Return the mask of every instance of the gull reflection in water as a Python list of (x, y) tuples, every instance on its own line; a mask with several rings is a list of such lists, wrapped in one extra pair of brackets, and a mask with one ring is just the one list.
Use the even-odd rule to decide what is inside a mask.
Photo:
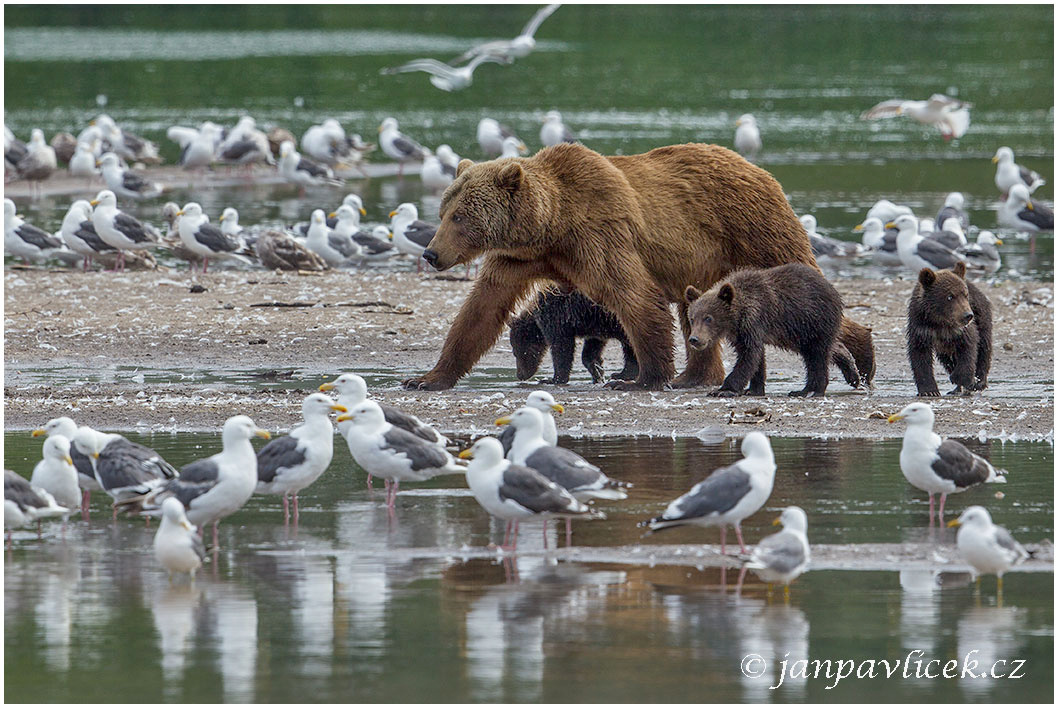
[(152, 616), (158, 636), (163, 678), (163, 695), (167, 701), (177, 701), (182, 690), (186, 658), (195, 628), (195, 612), (202, 596), (201, 589), (192, 584), (171, 585), (165, 575), (156, 576), (152, 585), (146, 589)]
[(209, 612), (216, 617), (211, 633), (216, 637), (219, 653), (219, 668), (223, 683), (224, 701), (228, 703), (246, 703), (254, 701), (254, 696), (258, 643), (257, 601), (246, 591), (233, 583), (210, 589)]
[[(1014, 607), (994, 607), (968, 606), (956, 623), (957, 649), (956, 657), (960, 662), (960, 673), (966, 658), (977, 662), (976, 669), (969, 665), (976, 678), (960, 676), (959, 683), (967, 694), (973, 696), (991, 696), (989, 691), (996, 682), (1010, 684), (1007, 675), (1017, 670), (1016, 664), (1009, 662), (1025, 656), (1019, 654), (1019, 641), (1023, 633), (1022, 625), (1027, 613), (1021, 609)], [(1026, 675), (1026, 668), (1022, 667), (1019, 674)], [(973, 603), (968, 598), (964, 602)]]

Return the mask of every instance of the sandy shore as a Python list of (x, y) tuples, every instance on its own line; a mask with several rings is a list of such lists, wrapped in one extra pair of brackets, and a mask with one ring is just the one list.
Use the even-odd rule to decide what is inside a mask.
[[(5, 272), (5, 428), (27, 430), (59, 414), (104, 429), (215, 430), (228, 416), (245, 412), (272, 430), (288, 428), (298, 420), (302, 396), (345, 370), (368, 375), (375, 397), (437, 424), (442, 430), (462, 436), (495, 430), (493, 419), (519, 405), (534, 385), (517, 382), (506, 335), (456, 389), (440, 393), (403, 391), (397, 382), (433, 366), (452, 320), (471, 285), (446, 274), (356, 271), (310, 275), (232, 270), (191, 277), (184, 271), (124, 273), (16, 269)], [(574, 435), (692, 435), (706, 427), (715, 435), (741, 435), (753, 429), (772, 435), (891, 437), (903, 432), (881, 419), (915, 398), (902, 335), (911, 281), (837, 280), (851, 317), (874, 328), (879, 370), (873, 394), (850, 390), (834, 371), (828, 397), (822, 401), (789, 399), (785, 393), (799, 387), (804, 372), (797, 356), (770, 350), (768, 398), (710, 399), (707, 389), (633, 393), (615, 392), (592, 384), (578, 362), (570, 387), (548, 387), (567, 408), (559, 426)], [(937, 430), (944, 435), (1043, 439), (1053, 435), (1053, 284), (1007, 282), (985, 287), (995, 309), (995, 350), (990, 389), (974, 397), (936, 399)], [(612, 344), (605, 355), (608, 373), (620, 368), (620, 348)], [(550, 376), (550, 361), (546, 358), (539, 376)], [(191, 293), (194, 283), (205, 286), (205, 292)]]

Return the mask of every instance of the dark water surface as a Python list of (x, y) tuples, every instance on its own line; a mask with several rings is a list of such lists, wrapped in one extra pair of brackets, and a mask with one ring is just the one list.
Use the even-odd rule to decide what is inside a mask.
[[(96, 499), (91, 523), (71, 522), (64, 541), (58, 522), (45, 527), (44, 541), (23, 530), (5, 559), (5, 688), (8, 701), (474, 701), (857, 701), (868, 695), (878, 701), (963, 701), (1050, 700), (1053, 682), (1053, 575), (1010, 572), (1001, 607), (990, 576), (977, 596), (966, 574), (916, 571), (813, 571), (795, 582), (790, 605), (768, 596), (751, 574), (740, 598), (734, 594), (735, 573), (722, 578), (719, 568), (628, 563), (574, 563), (543, 556), (539, 524), (524, 524), (514, 564), (465, 556), (502, 537), (502, 525), (488, 520), (457, 475), (401, 489), (395, 520), (388, 520), (381, 491), (369, 494), (341, 439), (330, 470), (302, 495), (300, 528), (284, 530), (279, 498), (258, 496), (221, 526), (219, 561), (202, 572), (193, 587), (171, 586), (149, 550), (154, 530), (124, 518), (111, 525), (105, 503)], [(769, 532), (778, 508), (795, 503), (807, 510), (812, 543), (920, 542), (927, 539), (926, 497), (906, 484), (898, 469), (899, 441), (774, 439), (779, 472), (769, 505), (744, 525), (750, 545)], [(564, 443), (635, 488), (627, 501), (606, 504), (607, 520), (575, 524), (574, 543), (586, 547), (717, 543), (717, 530), (680, 529), (642, 539), (636, 526), (715, 468), (739, 458), (734, 441), (706, 445), (697, 439), (568, 439)], [(1053, 537), (1053, 448), (1045, 442), (984, 443), (966, 442), (1012, 473), (999, 500), (994, 485), (952, 497), (951, 513), (979, 503), (1026, 544)], [(1025, 659), (1025, 679), (914, 679), (914, 664), (907, 679), (844, 680), (830, 691), (833, 680), (789, 678), (773, 692), (779, 660), (899, 660), (916, 649), (925, 660), (971, 657), (989, 668), (995, 659)], [(202, 434), (135, 436), (178, 466), (218, 449), (220, 437)], [(5, 466), (28, 475), (41, 443), (22, 432), (5, 434)], [(756, 653), (770, 664), (764, 678), (748, 679), (739, 669), (743, 656)], [(947, 529), (937, 540), (936, 560), (957, 558)], [(550, 546), (561, 541), (552, 524)]]

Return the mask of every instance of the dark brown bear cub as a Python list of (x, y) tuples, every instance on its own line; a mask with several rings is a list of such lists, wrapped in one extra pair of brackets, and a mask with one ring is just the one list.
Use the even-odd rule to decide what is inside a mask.
[(624, 369), (612, 375), (612, 379), (633, 380), (638, 376), (638, 364), (633, 350), (624, 331), (614, 315), (577, 291), (563, 292), (551, 290), (541, 293), (533, 307), (511, 322), (510, 341), (516, 359), (518, 380), (530, 379), (537, 371), (544, 355), (551, 348), (554, 377), (541, 383), (567, 385), (572, 367), (576, 338), (583, 337), (582, 362), (596, 384), (603, 379), (602, 353), (607, 341), (614, 338), (621, 342), (624, 355)]
[(802, 264), (790, 264), (766, 269), (754, 269), (735, 272), (703, 294), (691, 285), (686, 288), (685, 297), (689, 305), (690, 336), (687, 342), (694, 348), (709, 348), (722, 338), (734, 346), (737, 357), (734, 367), (714, 396), (765, 395), (765, 344), (801, 353), (806, 367), (806, 384), (803, 390), (791, 392), (790, 396), (823, 396), (829, 380), (828, 363), (832, 356), (839, 363), (847, 381), (855, 387), (859, 380), (855, 365), (844, 346), (834, 347), (841, 326), (843, 305), (839, 292), (816, 270)]
[(966, 266), (960, 261), (953, 269), (935, 272), (927, 267), (922, 269), (908, 305), (907, 350), (919, 396), (933, 397), (941, 395), (933, 371), (934, 352), (956, 387), (949, 394), (968, 395), (973, 391), (986, 389), (992, 354), (992, 315), (990, 302), (985, 294), (973, 284), (965, 280)]

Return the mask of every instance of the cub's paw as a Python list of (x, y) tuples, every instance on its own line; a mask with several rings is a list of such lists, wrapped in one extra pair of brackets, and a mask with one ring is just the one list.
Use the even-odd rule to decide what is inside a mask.
[(728, 398), (732, 398), (740, 396), (740, 392), (728, 389), (721, 388), (707, 394), (712, 397)]
[(947, 393), (948, 396), (971, 396), (974, 388), (968, 388), (960, 385), (955, 388)]
[(744, 396), (758, 397), (762, 397), (766, 396), (764, 388), (757, 389), (751, 388), (745, 392)]
[(402, 385), (405, 389), (435, 391), (443, 390), (451, 388), (451, 385), (443, 382), (430, 381), (424, 378), (410, 378), (403, 381)]
[(939, 389), (919, 390), (918, 395), (920, 397), (940, 397)]
[(636, 381), (618, 380), (610, 380), (604, 386), (605, 388), (620, 391), (643, 391), (648, 388)]
[(817, 398), (825, 397), (825, 392), (821, 392), (806, 389), (789, 392), (789, 397)]
[(568, 380), (564, 380), (560, 381), (552, 377), (538, 380), (537, 384), (544, 385), (552, 385), (563, 386), (568, 385)]
[(678, 377), (670, 382), (670, 387), (673, 389), (682, 389), (698, 387), (705, 383), (700, 379), (694, 379), (683, 377)]

